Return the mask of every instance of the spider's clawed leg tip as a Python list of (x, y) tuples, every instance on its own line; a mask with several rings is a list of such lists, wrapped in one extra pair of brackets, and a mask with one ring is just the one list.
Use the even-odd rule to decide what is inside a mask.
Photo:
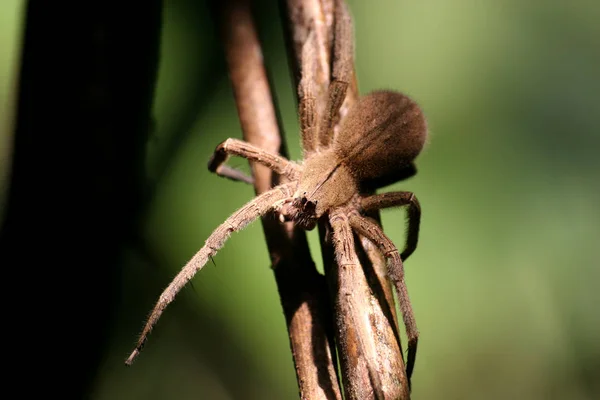
[(139, 350), (137, 349), (135, 349), (127, 359), (125, 362), (126, 366), (131, 366), (134, 360), (137, 356), (139, 354)]

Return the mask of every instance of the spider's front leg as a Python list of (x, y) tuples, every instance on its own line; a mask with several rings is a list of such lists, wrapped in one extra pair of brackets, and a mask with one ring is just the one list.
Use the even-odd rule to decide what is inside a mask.
[(224, 164), (231, 154), (245, 158), (249, 161), (256, 162), (266, 166), (277, 174), (282, 175), (293, 181), (297, 180), (300, 176), (301, 168), (299, 165), (283, 157), (272, 153), (243, 141), (230, 138), (218, 145), (208, 164), (208, 169), (220, 176), (236, 181), (240, 181), (252, 184), (254, 182), (253, 178), (236, 169), (230, 167)]
[(415, 195), (411, 192), (389, 192), (361, 198), (360, 203), (361, 209), (365, 212), (380, 210), (384, 208), (406, 206), (408, 206), (408, 228), (406, 238), (406, 244), (400, 258), (404, 261), (413, 253), (417, 246), (419, 233), (421, 212), (420, 205)]
[(350, 226), (358, 233), (364, 236), (376, 245), (384, 256), (388, 259), (388, 275), (395, 287), (398, 297), (399, 304), (408, 339), (406, 371), (410, 387), (410, 378), (415, 365), (417, 346), (419, 333), (416, 324), (405, 281), (404, 269), (401, 257), (396, 247), (390, 239), (386, 236), (381, 227), (371, 220), (360, 215), (357, 210), (349, 215)]
[(332, 79), (328, 89), (328, 98), (326, 108), (323, 116), (318, 128), (318, 137), (320, 146), (324, 148), (328, 147), (333, 137), (332, 131), (336, 116), (346, 97), (347, 90), (352, 78), (354, 64), (353, 60), (354, 56), (354, 47), (353, 28), (351, 14), (345, 1), (337, 0), (335, 3), (335, 18), (332, 69)]
[(282, 200), (290, 197), (296, 186), (297, 182), (290, 182), (276, 187), (258, 196), (234, 213), (222, 224), (217, 228), (206, 241), (204, 246), (194, 255), (176, 276), (165, 290), (164, 290), (149, 317), (134, 350), (126, 361), (126, 365), (131, 365), (133, 361), (138, 355), (145, 343), (149, 334), (166, 308), (174, 299), (179, 292), (194, 276), (199, 270), (203, 268), (207, 261), (217, 253), (223, 246), (232, 233), (239, 231), (258, 218), (270, 211)]
[(315, 86), (318, 65), (317, 60), (317, 44), (315, 31), (311, 31), (308, 36), (307, 40), (302, 49), (301, 64), (302, 77), (298, 86), (298, 97), (299, 101), (298, 106), (299, 120), (302, 139), (302, 147), (304, 151), (304, 158), (316, 149), (317, 145), (317, 125), (315, 120), (317, 111), (317, 95)]

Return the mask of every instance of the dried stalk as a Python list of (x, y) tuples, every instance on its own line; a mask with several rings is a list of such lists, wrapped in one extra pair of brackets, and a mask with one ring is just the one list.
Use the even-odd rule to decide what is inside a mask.
[[(321, 223), (320, 230), (323, 257), (336, 317), (336, 337), (340, 355), (341, 373), (347, 399), (409, 399), (410, 395), (397, 326), (392, 289), (386, 275), (386, 261), (373, 245), (362, 237), (356, 244), (357, 254), (363, 269), (340, 268), (336, 265), (331, 242), (331, 227)], [(310, 31), (315, 33), (317, 45), (315, 83), (318, 87), (318, 97), (324, 100), (330, 78), (330, 51), (332, 39), (334, 0), (287, 0), (282, 2), (284, 24), (287, 34), (289, 56), (296, 87), (301, 77), (300, 64), (302, 49)], [(340, 112), (338, 124), (358, 97), (356, 73)], [(318, 110), (324, 110), (323, 100), (317, 103)], [(369, 215), (379, 221), (379, 212)]]
[[(342, 399), (335, 367), (335, 348), (333, 344), (332, 324), (326, 282), (316, 270), (310, 255), (305, 233), (291, 223), (281, 224), (272, 216), (261, 219), (286, 319), (299, 387), (300, 397), (304, 399)], [(263, 61), (261, 48), (251, 13), (249, 0), (230, 0), (222, 9), (222, 31), (227, 61), (244, 140), (272, 152), (286, 154), (279, 129), (275, 109)], [(255, 192), (259, 194), (269, 189), (282, 180), (265, 166), (251, 164), (252, 172), (255, 182)]]

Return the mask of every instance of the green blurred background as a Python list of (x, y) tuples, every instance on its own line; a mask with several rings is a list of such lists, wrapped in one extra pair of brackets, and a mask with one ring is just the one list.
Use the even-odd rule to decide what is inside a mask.
[[(404, 91), (419, 102), (428, 117), (431, 141), (418, 160), (418, 176), (385, 190), (411, 190), (421, 199), (423, 215), (419, 248), (406, 264), (408, 285), (421, 334), (412, 395), (417, 399), (600, 399), (600, 266), (597, 258), (600, 235), (600, 3), (594, 0), (560, 1), (376, 1), (349, 1), (355, 19), (356, 63), (361, 93), (382, 88)], [(154, 104), (155, 128), (148, 143), (147, 174), (156, 191), (143, 216), (142, 246), (132, 246), (125, 252), (110, 337), (90, 395), (92, 399), (297, 399), (297, 387), (283, 315), (259, 223), (234, 236), (212, 263), (203, 270), (164, 315), (132, 369), (122, 365), (160, 291), (221, 221), (253, 196), (253, 188), (221, 179), (207, 172), (206, 163), (215, 146), (227, 137), (242, 137), (214, 22), (204, 1), (168, 0), (164, 2), (158, 84)], [(2, 193), (6, 193), (24, 2), (15, 0), (0, 4), (0, 144)], [(273, 77), (292, 159), (300, 159), (295, 106), (276, 3), (262, 0), (258, 4), (265, 59)], [(403, 243), (404, 217), (400, 210), (383, 211), (383, 226), (395, 243)], [(314, 261), (321, 264), (316, 233), (309, 233)], [(231, 164), (246, 169), (244, 160), (234, 159)]]

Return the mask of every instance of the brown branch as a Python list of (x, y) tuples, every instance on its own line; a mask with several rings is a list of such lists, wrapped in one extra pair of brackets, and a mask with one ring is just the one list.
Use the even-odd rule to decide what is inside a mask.
[[(361, 237), (356, 244), (357, 254), (363, 269), (339, 268), (335, 263), (331, 241), (331, 227), (326, 224), (320, 224), (320, 229), (323, 259), (336, 315), (336, 331), (344, 390), (348, 399), (369, 399), (378, 398), (409, 399), (410, 395), (399, 337), (392, 289), (386, 275), (386, 260), (369, 241)], [(329, 83), (331, 67), (330, 53), (332, 34), (334, 0), (286, 0), (281, 2), (284, 10), (284, 27), (287, 33), (288, 48), (293, 75), (297, 86), (301, 78), (300, 63), (303, 45), (307, 41), (309, 32), (315, 31), (317, 45), (317, 64), (316, 83), (320, 99), (317, 103), (320, 116)], [(338, 124), (358, 98), (357, 75), (353, 73), (350, 89), (340, 110)], [(368, 215), (379, 221), (379, 212)]]
[[(310, 255), (304, 231), (294, 227), (292, 223), (281, 224), (272, 216), (261, 219), (286, 319), (299, 387), (301, 399), (342, 399), (334, 364), (335, 354), (327, 288), (324, 279), (316, 270)], [(272, 96), (262, 58), (262, 52), (252, 17), (249, 0), (230, 0), (222, 9), (222, 30), (228, 66), (244, 139), (248, 142), (275, 153), (285, 153), (278, 125)], [(264, 192), (282, 179), (263, 166), (251, 165), (257, 194)]]

